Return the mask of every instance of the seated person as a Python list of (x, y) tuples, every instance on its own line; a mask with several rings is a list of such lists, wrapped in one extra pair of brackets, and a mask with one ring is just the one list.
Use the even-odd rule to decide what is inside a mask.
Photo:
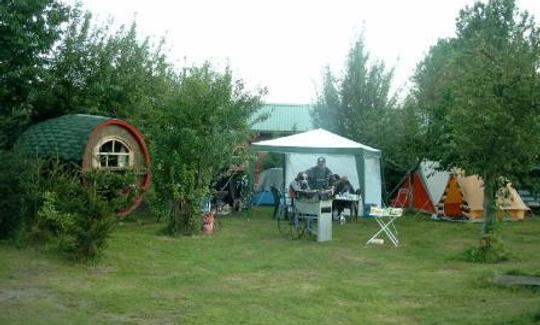
[(337, 184), (340, 179), (340, 176), (337, 174), (333, 174), (329, 176), (329, 186), (333, 188), (335, 190)]
[[(347, 176), (342, 176), (337, 182), (335, 186), (335, 194), (339, 196), (343, 196), (345, 194), (354, 194), (354, 189), (352, 185), (348, 180)], [(337, 219), (342, 214), (344, 209), (348, 207), (350, 208), (352, 203), (351, 202), (335, 200), (333, 203), (333, 208), (336, 213)]]
[(307, 174), (304, 172), (300, 172), (296, 177), (291, 183), (289, 186), (288, 193), (289, 193), (289, 197), (294, 198), (298, 197), (297, 196), (297, 192), (302, 191), (309, 190), (309, 185), (307, 179)]
[(306, 171), (308, 178), (309, 185), (311, 189), (316, 189), (316, 190), (328, 188), (329, 178), (332, 173), (330, 169), (326, 165), (326, 161), (324, 157), (319, 157), (317, 160), (317, 165), (311, 168)]
[(354, 194), (354, 189), (352, 185), (348, 180), (347, 176), (343, 176), (336, 182), (335, 187), (336, 185), (335, 193), (338, 195), (342, 195), (347, 193), (350, 194)]

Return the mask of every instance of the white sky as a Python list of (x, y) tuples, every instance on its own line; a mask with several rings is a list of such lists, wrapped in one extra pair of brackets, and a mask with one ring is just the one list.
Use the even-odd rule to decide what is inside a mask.
[[(384, 60), (389, 66), (395, 66), (394, 90), (405, 89), (416, 65), (439, 38), (453, 36), (455, 28), (455, 20), (461, 7), (473, 4), (472, 0), (309, 0), (176, 0), (83, 0), (84, 8), (90, 10), (98, 20), (103, 21), (111, 16), (117, 24), (129, 24), (135, 16), (141, 36), (166, 36), (171, 61), (178, 67), (188, 64), (196, 64), (209, 60), (220, 68), (229, 63), (237, 78), (244, 79), (248, 88), (265, 87), (269, 90), (264, 101), (275, 103), (305, 103), (314, 102), (317, 89), (321, 82), (321, 71), (328, 63), (335, 72), (341, 72), (348, 51), (352, 43), (364, 28), (365, 43), (373, 58)], [(518, 6), (540, 18), (540, 0), (517, 0)]]

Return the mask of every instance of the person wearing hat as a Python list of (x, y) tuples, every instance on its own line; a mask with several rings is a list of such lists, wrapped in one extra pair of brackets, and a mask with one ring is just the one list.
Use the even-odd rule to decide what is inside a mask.
[(331, 170), (326, 166), (326, 161), (324, 157), (319, 157), (317, 160), (317, 165), (307, 170), (308, 182), (311, 189), (326, 189), (329, 184), (329, 177), (333, 174)]

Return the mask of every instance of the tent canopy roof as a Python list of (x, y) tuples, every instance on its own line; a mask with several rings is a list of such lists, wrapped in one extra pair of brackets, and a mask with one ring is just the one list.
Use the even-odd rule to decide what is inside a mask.
[(262, 151), (291, 152), (323, 152), (346, 153), (356, 153), (362, 151), (366, 151), (380, 156), (380, 150), (353, 141), (323, 129), (317, 129), (288, 136), (275, 139), (252, 143), (253, 150)]

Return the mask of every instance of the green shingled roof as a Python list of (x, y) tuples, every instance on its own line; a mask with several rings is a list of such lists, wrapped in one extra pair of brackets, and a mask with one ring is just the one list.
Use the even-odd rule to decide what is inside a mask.
[(310, 113), (313, 107), (312, 105), (300, 104), (265, 104), (261, 109), (258, 114), (268, 114), (268, 119), (257, 123), (251, 128), (256, 131), (275, 132), (283, 132), (306, 131), (314, 128)]
[(57, 156), (63, 160), (74, 161), (81, 161), (83, 157), (85, 146), (91, 133), (96, 126), (110, 119), (106, 117), (80, 114), (75, 114), (71, 115), (66, 115), (41, 122), (32, 126), (21, 135), (15, 146), (27, 154), (45, 157), (53, 157)]

